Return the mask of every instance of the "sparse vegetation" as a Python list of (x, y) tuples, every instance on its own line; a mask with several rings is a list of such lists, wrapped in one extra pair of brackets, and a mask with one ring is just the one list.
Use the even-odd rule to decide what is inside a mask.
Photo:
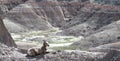
[(81, 50), (77, 47), (79, 46), (62, 46), (58, 47), (53, 47), (49, 49), (58, 50)]
[[(50, 45), (49, 49), (58, 50), (73, 50), (80, 49), (76, 46), (67, 46), (73, 42), (77, 41), (79, 38), (80, 37), (68, 36), (57, 36), (55, 35), (57, 31), (55, 30), (49, 30), (47, 31), (35, 31), (23, 33), (11, 34), (14, 38), (14, 39), (16, 42), (29, 43), (33, 43), (37, 45), (37, 46), (41, 46), (42, 42), (42, 40), (46, 40)], [(20, 36), (15, 36), (15, 35), (19, 35)], [(55, 46), (56, 44), (56, 48)], [(60, 46), (57, 46), (58, 45)]]

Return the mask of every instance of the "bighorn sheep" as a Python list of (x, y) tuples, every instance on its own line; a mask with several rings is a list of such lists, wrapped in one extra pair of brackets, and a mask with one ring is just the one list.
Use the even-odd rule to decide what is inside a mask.
[(43, 44), (41, 48), (31, 48), (27, 50), (27, 56), (35, 56), (48, 53), (47, 51), (47, 47), (50, 45), (44, 40), (43, 39)]

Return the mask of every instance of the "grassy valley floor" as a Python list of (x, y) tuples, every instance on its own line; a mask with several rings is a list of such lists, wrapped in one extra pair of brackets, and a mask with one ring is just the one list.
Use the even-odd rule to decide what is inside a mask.
[(77, 41), (83, 38), (82, 36), (77, 37), (71, 36), (60, 36), (55, 34), (58, 32), (60, 32), (60, 30), (56, 29), (52, 30), (42, 31), (35, 31), (27, 32), (15, 33), (11, 33), (12, 36), (19, 48), (23, 48), (26, 49), (34, 47), (41, 47), (41, 46), (43, 42), (42, 40), (46, 40), (50, 45), (51, 46), (47, 49), (58, 50), (73, 50), (80, 49), (76, 46), (70, 46), (73, 42)]

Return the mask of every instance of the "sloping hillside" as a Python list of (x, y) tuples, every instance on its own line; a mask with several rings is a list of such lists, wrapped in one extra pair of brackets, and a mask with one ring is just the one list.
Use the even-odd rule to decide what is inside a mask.
[[(82, 2), (68, 1), (63, 1), (43, 0), (29, 0), (25, 2), (24, 0), (16, 1), (18, 0), (5, 0), (3, 6), (6, 8), (1, 7), (1, 16), (5, 17), (3, 21), (7, 28), (12, 34), (10, 34), (17, 38), (16, 39), (14, 38), (15, 42), (21, 42), (17, 44), (19, 48), (12, 48), (5, 45), (1, 43), (0, 45), (0, 49), (1, 61), (11, 61), (18, 60), (16, 61), (32, 60), (30, 59), (37, 61), (41, 60), (42, 61), (69, 61), (99, 61), (101, 60), (106, 61), (110, 61), (109, 59), (113, 60), (117, 60), (119, 61), (119, 56), (120, 44), (119, 46), (120, 40), (120, 26), (119, 28), (120, 22), (120, 7), (118, 6), (99, 4), (86, 2)], [(50, 45), (54, 48), (47, 48), (50, 53), (44, 55), (40, 55), (33, 57), (27, 57), (26, 54), (27, 53), (23, 54), (21, 52), (17, 52), (22, 49), (22, 48), (26, 48), (30, 47), (35, 46), (31, 43), (35, 42), (37, 46), (41, 45), (41, 41), (42, 41), (45, 40), (50, 43)], [(5, 36), (4, 35), (4, 31), (3, 29), (3, 34), (1, 31), (1, 39), (2, 41), (6, 40)], [(2, 56), (7, 59), (5, 60), (1, 58)], [(71, 48), (75, 50), (65, 50)], [(57, 30), (52, 30), (56, 28), (57, 26)], [(6, 42), (10, 44), (9, 40)], [(78, 1), (84, 1), (82, 0), (75, 0)], [(29, 46), (27, 46), (26, 42), (27, 44), (28, 42)], [(52, 49), (52, 51), (51, 51), (48, 49)], [(92, 52), (88, 52), (87, 50), (88, 50)], [(3, 27), (1, 26), (0, 30)], [(82, 50), (86, 50), (86, 51), (81, 51)], [(23, 47), (19, 47), (19, 45), (21, 46)], [(3, 10), (8, 10), (6, 11)], [(54, 49), (57, 48), (56, 50)]]
[(111, 43), (118, 42), (120, 41), (119, 38), (120, 35), (119, 30), (120, 32), (119, 26), (119, 22), (120, 24), (119, 20), (117, 21), (112, 23), (106, 26), (104, 26), (99, 29), (89, 36), (85, 37), (84, 39), (79, 41), (80, 42), (76, 42), (72, 45), (80, 45), (80, 47), (84, 46), (84, 48), (87, 47), (87, 48), (90, 47), (96, 47), (100, 45), (107, 44)]

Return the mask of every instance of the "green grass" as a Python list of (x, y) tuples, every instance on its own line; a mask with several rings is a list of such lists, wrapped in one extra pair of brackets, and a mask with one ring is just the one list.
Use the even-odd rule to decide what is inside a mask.
[(64, 40), (69, 41), (74, 38), (64, 38)]
[(62, 46), (58, 47), (50, 47), (50, 49), (57, 50), (79, 50), (86, 51), (87, 49), (86, 48), (82, 48), (78, 46)]
[(58, 50), (77, 50), (75, 49), (79, 50), (80, 49), (76, 46), (62, 46), (60, 47), (52, 47), (49, 49)]
[(22, 40), (18, 39), (13, 41), (17, 42), (20, 42)]
[(54, 32), (58, 31), (53, 29), (48, 32)]

